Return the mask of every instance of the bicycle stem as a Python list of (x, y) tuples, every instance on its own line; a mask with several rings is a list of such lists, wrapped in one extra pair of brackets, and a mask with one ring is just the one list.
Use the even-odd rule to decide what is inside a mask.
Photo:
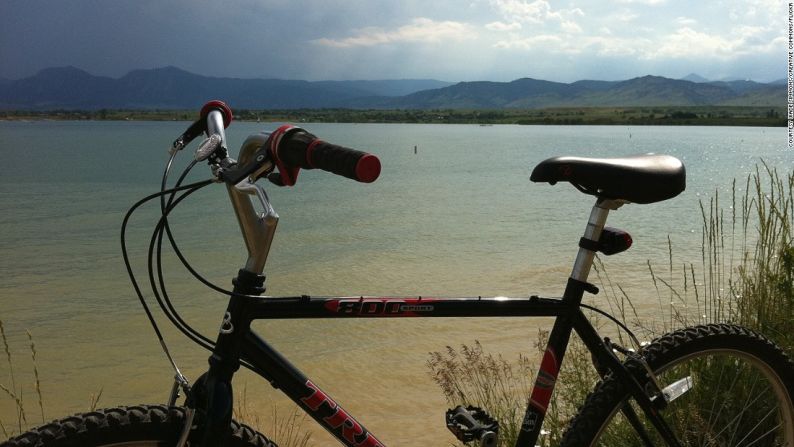
[[(227, 190), (244, 239), (248, 254), (244, 270), (254, 274), (261, 275), (265, 266), (279, 218), (278, 214), (274, 211), (263, 188), (247, 178), (235, 185), (227, 185)], [(246, 139), (241, 148), (238, 163), (246, 165), (267, 140), (267, 134), (253, 134)], [(263, 209), (263, 213), (258, 213), (252, 204), (251, 195), (257, 196)], [(272, 164), (267, 162), (268, 167), (272, 169)]]

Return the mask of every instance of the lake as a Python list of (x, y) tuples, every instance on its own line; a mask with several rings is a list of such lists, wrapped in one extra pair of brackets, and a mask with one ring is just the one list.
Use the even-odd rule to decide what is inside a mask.
[[(794, 152), (787, 149), (784, 128), (416, 125), (412, 124), (303, 124), (323, 140), (376, 153), (384, 166), (380, 180), (367, 186), (320, 171), (302, 171), (295, 188), (268, 187), (268, 193), (281, 218), (266, 271), (268, 295), (325, 295), (560, 296), (593, 200), (566, 184), (535, 184), (527, 180), (534, 164), (555, 155), (616, 156), (653, 152), (678, 156), (687, 167), (687, 190), (675, 199), (651, 205), (628, 205), (611, 214), (608, 224), (631, 232), (635, 247), (621, 255), (604, 259), (611, 282), (621, 284), (644, 319), (658, 318), (658, 296), (648, 275), (648, 260), (659, 271), (669, 271), (668, 239), (678, 263), (701, 263), (701, 199), (708, 205), (716, 190), (724, 207), (729, 207), (735, 177), (737, 193), (743, 193), (744, 179), (762, 160), (784, 172), (794, 169)], [(38, 423), (27, 329), (34, 337), (47, 419), (86, 410), (92, 395), (101, 391), (100, 406), (166, 401), (173, 374), (129, 284), (119, 250), (119, 229), (125, 210), (138, 199), (157, 190), (170, 142), (184, 130), (186, 122), (0, 122), (3, 166), (0, 185), (0, 315), (12, 351), (17, 388), (23, 387), (28, 419)], [(538, 328), (547, 327), (548, 319), (460, 319), (256, 322), (253, 327), (388, 445), (447, 445), (452, 439), (443, 425), (444, 399), (425, 367), (429, 352), (479, 340), (486, 349), (513, 360), (518, 352), (532, 351)], [(215, 185), (193, 195), (175, 210), (170, 222), (181, 248), (198, 271), (225, 288), (245, 260), (245, 251), (224, 188)], [(168, 291), (185, 318), (206, 335), (216, 333), (226, 303), (224, 298), (200, 286), (171, 259), (166, 263)], [(268, 424), (274, 405), (283, 414), (292, 404), (246, 370), (237, 376), (235, 385)], [(184, 373), (193, 381), (206, 367), (207, 352), (188, 343), (161, 318), (166, 339)], [(158, 210), (150, 206), (130, 221), (131, 254), (141, 281), (146, 281), (145, 255)], [(233, 154), (248, 134), (276, 128), (277, 124), (235, 123), (227, 131)], [(0, 418), (7, 428), (15, 421), (13, 401), (0, 394)], [(10, 385), (9, 367), (0, 361), (0, 384)], [(331, 444), (327, 435), (314, 429), (316, 445)], [(208, 169), (200, 164), (190, 179), (208, 178)], [(600, 294), (587, 301), (609, 308)], [(179, 157), (185, 164), (195, 143)]]

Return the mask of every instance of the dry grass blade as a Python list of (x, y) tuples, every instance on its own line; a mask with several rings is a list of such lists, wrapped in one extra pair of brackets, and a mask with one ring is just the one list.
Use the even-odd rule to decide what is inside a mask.
[(311, 434), (304, 429), (304, 424), (307, 419), (306, 414), (296, 410), (287, 416), (283, 417), (279, 415), (275, 408), (273, 410), (273, 439), (279, 446), (288, 447), (306, 447), (310, 445), (311, 438)]
[(9, 367), (9, 372), (11, 388), (12, 389), (16, 390), (16, 387), (14, 373), (12, 357), (7, 338), (5, 331), (4, 325), (2, 320), (0, 320), (0, 338), (2, 338), (4, 349), (6, 355), (7, 363)]
[[(269, 430), (264, 430), (275, 443), (281, 447), (305, 447), (310, 446), (311, 434), (306, 430), (305, 425), (307, 418), (306, 414), (301, 412), (296, 409), (285, 417), (280, 414), (274, 406), (272, 412), (272, 425)], [(248, 399), (248, 391), (247, 382), (244, 383), (242, 392), (239, 392), (235, 398), (234, 417), (238, 421), (243, 422), (262, 431), (263, 423), (260, 416), (251, 406)]]
[(42, 423), (46, 422), (44, 411), (43, 401), (39, 374), (37, 366), (36, 358), (37, 354), (34, 341), (32, 336), (30, 332), (26, 330), (26, 333), (30, 343), (30, 346), (32, 361), (35, 383), (35, 390), (36, 390)]
[(89, 407), (90, 411), (93, 411), (97, 409), (100, 400), (103, 393), (103, 388), (100, 388), (98, 392), (96, 393), (92, 393), (89, 397)]

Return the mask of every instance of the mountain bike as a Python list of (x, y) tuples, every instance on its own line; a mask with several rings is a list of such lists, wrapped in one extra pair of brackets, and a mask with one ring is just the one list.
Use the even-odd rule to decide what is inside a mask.
[[(243, 143), (236, 161), (229, 156), (224, 132), (232, 120), (232, 111), (221, 101), (211, 101), (201, 109), (200, 116), (172, 145), (160, 190), (133, 205), (122, 223), (122, 252), (134, 288), (176, 376), (166, 405), (136, 405), (95, 411), (57, 420), (4, 442), (2, 446), (179, 446), (276, 446), (266, 436), (233, 420), (232, 378), (243, 365), (276, 387), (346, 447), (383, 447), (381, 440), (250, 328), (251, 321), (263, 319), (505, 317), (555, 317), (515, 445), (536, 446), (571, 335), (574, 330), (589, 351), (600, 380), (567, 427), (561, 446), (794, 446), (794, 365), (784, 352), (762, 335), (734, 324), (705, 324), (671, 332), (643, 345), (625, 324), (609, 314), (582, 302), (585, 293), (597, 294), (599, 289), (587, 280), (597, 252), (608, 256), (627, 250), (633, 242), (627, 232), (605, 226), (608, 214), (628, 203), (649, 204), (673, 198), (685, 189), (685, 168), (678, 159), (665, 155), (642, 155), (620, 158), (555, 157), (540, 162), (531, 173), (531, 181), (551, 184), (567, 182), (595, 199), (562, 297), (472, 297), (266, 296), (263, 272), (279, 218), (259, 180), (265, 178), (278, 187), (293, 186), (301, 169), (320, 169), (368, 184), (380, 176), (381, 166), (377, 156), (322, 141), (308, 131), (288, 124), (272, 132), (250, 135)], [(211, 283), (192, 267), (177, 246), (167, 219), (170, 212), (196, 190), (215, 184), (226, 186), (249, 256), (228, 290)], [(129, 262), (125, 231), (131, 214), (143, 204), (158, 199), (162, 211), (148, 246), (148, 279), (152, 294), (170, 322), (197, 344), (211, 351), (208, 370), (191, 384), (175, 364)], [(203, 284), (230, 298), (215, 340), (202, 335), (182, 319), (169, 298), (163, 278), (162, 243), (169, 243), (186, 268)], [(483, 408), (462, 405), (447, 410), (442, 421), (459, 441), (489, 447), (497, 445), (500, 424)], [(632, 346), (624, 346), (600, 335), (583, 310), (595, 312), (619, 325)], [(171, 188), (166, 185), (176, 155), (201, 134), (206, 135), (188, 167)], [(187, 173), (199, 163), (207, 161), (212, 174), (209, 180), (184, 184)]]

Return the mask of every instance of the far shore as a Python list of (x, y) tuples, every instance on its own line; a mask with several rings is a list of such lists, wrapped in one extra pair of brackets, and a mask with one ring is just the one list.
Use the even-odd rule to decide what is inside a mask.
[[(754, 106), (656, 106), (652, 107), (581, 107), (519, 110), (515, 109), (486, 110), (464, 109), (406, 110), (308, 109), (282, 110), (235, 110), (235, 120), (254, 122), (390, 123), (465, 124), (491, 125), (496, 124), (551, 125), (678, 125), (782, 127), (787, 126), (785, 107)], [(191, 121), (196, 119), (198, 113), (193, 110), (130, 110), (103, 109), (90, 111), (72, 110), (31, 111), (27, 110), (0, 111), (0, 121), (54, 120), (145, 121)]]

